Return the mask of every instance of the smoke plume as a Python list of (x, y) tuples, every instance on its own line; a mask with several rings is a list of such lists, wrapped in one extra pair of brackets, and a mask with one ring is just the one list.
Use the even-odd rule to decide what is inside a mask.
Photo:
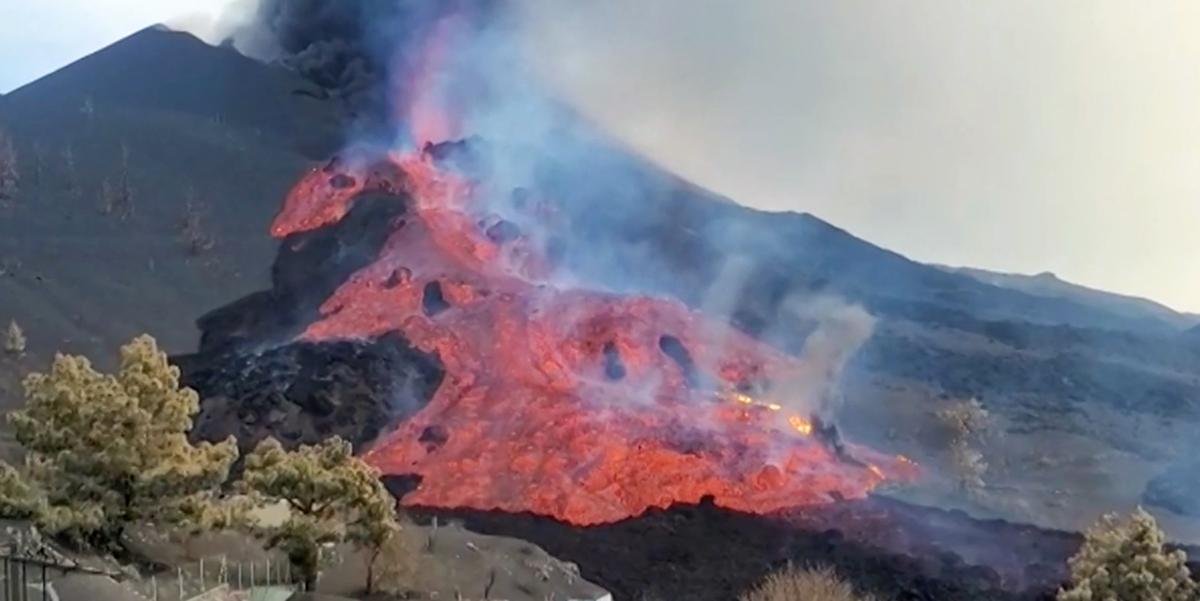
[[(781, 347), (800, 348), (807, 369), (768, 391), (796, 408), (829, 417), (835, 406), (837, 382), (846, 361), (871, 334), (873, 319), (864, 311), (830, 297), (811, 299), (775, 267), (791, 261), (793, 243), (769, 217), (749, 215), (729, 201), (678, 179), (609, 137), (548, 91), (521, 40), (528, 4), (491, 0), (340, 2), (335, 0), (262, 0), (248, 22), (234, 35), (234, 45), (252, 56), (285, 64), (341, 100), (355, 105), (369, 127), (355, 129), (353, 145), (389, 149), (418, 149), (426, 144), (468, 138), (472, 141), (447, 158), (469, 164), (481, 184), (474, 194), (487, 206), (489, 223), (502, 223), (541, 243), (563, 268), (554, 274), (558, 284), (674, 296), (769, 340), (789, 339)], [(534, 220), (517, 205), (552, 200), (555, 215)]]

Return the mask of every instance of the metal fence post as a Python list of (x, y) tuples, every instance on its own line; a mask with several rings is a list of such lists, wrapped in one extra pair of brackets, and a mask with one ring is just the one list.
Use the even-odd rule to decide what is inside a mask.
[(255, 585), (255, 563), (252, 561), (250, 564), (250, 586), (252, 589)]
[(151, 578), (152, 592), (152, 601), (158, 601), (158, 591), (157, 578), (156, 574), (152, 574)]
[(179, 597), (180, 601), (184, 599), (185, 594), (184, 585), (184, 578), (183, 571), (182, 567), (177, 567), (177, 581), (179, 593)]

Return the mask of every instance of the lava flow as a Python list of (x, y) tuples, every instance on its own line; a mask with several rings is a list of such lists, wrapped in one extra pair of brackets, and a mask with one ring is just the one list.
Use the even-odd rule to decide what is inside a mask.
[(411, 209), (392, 224), (392, 233), (374, 263), (353, 274), (321, 307), (321, 317), (301, 335), (308, 340), (363, 338), (397, 330), (420, 349), (439, 355), (447, 374), (429, 404), (377, 444), (365, 457), (385, 473), (419, 476), (419, 487), (403, 498), (405, 504), (531, 512), (582, 525), (614, 521), (677, 502), (694, 503), (709, 495), (718, 505), (749, 512), (764, 512), (863, 496), (885, 479), (911, 474), (910, 463), (829, 440), (808, 416), (789, 412), (782, 404), (750, 396), (755, 387), (795, 372), (799, 362), (720, 322), (707, 319), (674, 300), (555, 287), (544, 280), (551, 267), (533, 239), (495, 216), (476, 214), (473, 181), (437, 160), (437, 147), (428, 144), (423, 151), (383, 158), (365, 168), (333, 162), (308, 174), (289, 195), (271, 230), (278, 238), (338, 222), (362, 192), (390, 193)]
[[(396, 114), (419, 151), (351, 157), (311, 171), (292, 189), (271, 228), (277, 238), (337, 223), (362, 193), (387, 194), (408, 205), (374, 262), (351, 275), (322, 305), (320, 316), (301, 336), (313, 341), (372, 337), (396, 330), (415, 346), (440, 357), (446, 376), (428, 404), (382, 439), (364, 456), (386, 474), (415, 476), (420, 485), (401, 499), (405, 504), (538, 513), (580, 525), (615, 521), (678, 502), (695, 504), (708, 495), (719, 505), (748, 512), (763, 512), (864, 496), (885, 479), (912, 475), (912, 462), (842, 445), (834, 429), (756, 392), (804, 372), (797, 360), (760, 343), (724, 323), (708, 319), (673, 300), (561, 287), (552, 284), (553, 265), (539, 236), (486, 210), (484, 177), (469, 168), (473, 142), (448, 142), (460, 132), (463, 100), (487, 97), (487, 76), (503, 69), (474, 70), (451, 51), (471, 43), (472, 4), (448, 3), (398, 77)], [(506, 210), (553, 230), (554, 204), (526, 190), (516, 190)]]

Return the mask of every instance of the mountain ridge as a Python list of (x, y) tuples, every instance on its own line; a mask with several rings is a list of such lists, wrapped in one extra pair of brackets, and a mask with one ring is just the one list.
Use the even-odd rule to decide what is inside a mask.
[(1051, 272), (1043, 272), (1033, 275), (1005, 272), (969, 267), (960, 267), (932, 264), (936, 268), (955, 273), (965, 274), (986, 283), (1001, 287), (1010, 288), (1041, 296), (1076, 299), (1080, 302), (1104, 306), (1115, 312), (1133, 317), (1139, 315), (1149, 319), (1161, 320), (1181, 330), (1185, 330), (1200, 325), (1200, 315), (1176, 310), (1164, 304), (1142, 296), (1118, 293), (1074, 283), (1063, 279)]

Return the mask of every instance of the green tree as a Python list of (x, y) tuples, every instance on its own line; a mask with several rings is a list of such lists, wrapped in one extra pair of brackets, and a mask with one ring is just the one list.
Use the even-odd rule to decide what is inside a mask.
[(1139, 507), (1128, 520), (1121, 520), (1111, 514), (1105, 516), (1087, 532), (1082, 548), (1070, 561), (1072, 587), (1058, 592), (1058, 601), (1194, 601), (1200, 597), (1186, 565), (1187, 555), (1182, 551), (1167, 552), (1164, 548), (1164, 535), (1153, 516)]
[(150, 336), (141, 336), (122, 348), (119, 370), (115, 375), (98, 373), (84, 356), (57, 355), (49, 373), (31, 373), (24, 382), (27, 407), (9, 416), (17, 441), (27, 450), (26, 474), (23, 479), (7, 464), (0, 473), (0, 495), (7, 495), (0, 508), (31, 507), (19, 493), (24, 489), (34, 501), (32, 514), (39, 526), (50, 533), (111, 550), (119, 549), (127, 526), (149, 522), (175, 525), (220, 526), (234, 516), (220, 505), (218, 488), (226, 479), (238, 452), (232, 438), (218, 444), (192, 444), (187, 437), (198, 409), (198, 396), (193, 390), (179, 387), (179, 373)]
[(0, 463), (0, 515), (8, 518), (23, 519), (33, 518), (41, 514), (44, 508), (44, 497), (11, 465)]
[(246, 491), (269, 503), (284, 502), (290, 513), (280, 525), (267, 527), (265, 533), (269, 546), (283, 550), (310, 590), (315, 583), (319, 569), (320, 550), (323, 545), (350, 542), (366, 551), (368, 564), (366, 588), (369, 593), (375, 587), (374, 562), (398, 530), (392, 498), (380, 482), (378, 471), (353, 455), (351, 445), (337, 436), (316, 445), (306, 445), (289, 452), (274, 438), (264, 439), (246, 459), (242, 485)]

